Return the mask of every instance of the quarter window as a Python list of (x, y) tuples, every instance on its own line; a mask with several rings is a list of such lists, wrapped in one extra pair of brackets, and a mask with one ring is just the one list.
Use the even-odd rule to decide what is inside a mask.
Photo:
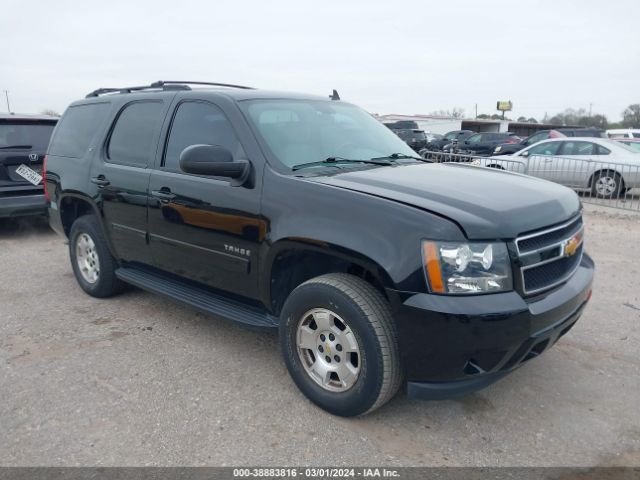
[[(209, 103), (192, 101), (180, 104), (174, 117), (165, 152), (164, 167), (173, 170), (180, 170), (179, 161), (180, 155), (184, 149), (192, 145), (202, 144), (223, 146), (233, 154), (234, 159), (243, 157), (244, 153), (241, 145), (230, 123), (222, 111), (217, 107)], [(281, 114), (286, 116), (288, 112), (276, 112), (270, 121), (275, 123)]]
[(161, 120), (162, 102), (158, 101), (137, 102), (129, 104), (121, 112), (117, 119), (111, 135), (107, 149), (108, 162), (143, 167), (147, 166), (154, 150), (156, 133)]
[(92, 140), (96, 134), (98, 127), (102, 125), (109, 111), (110, 104), (106, 103), (90, 103), (69, 107), (58, 124), (55, 134), (51, 141), (49, 152), (52, 155), (75, 158), (82, 158), (86, 153)]

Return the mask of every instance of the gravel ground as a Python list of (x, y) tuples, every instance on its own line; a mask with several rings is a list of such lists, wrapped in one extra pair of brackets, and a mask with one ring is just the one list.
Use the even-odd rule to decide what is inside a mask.
[(330, 416), (309, 403), (293, 385), (281, 360), (275, 335), (247, 330), (136, 289), (109, 300), (95, 300), (82, 292), (73, 277), (65, 244), (41, 220), (0, 221), (0, 465), (102, 465), (273, 465), (514, 466), (548, 465), (553, 466), (640, 465), (640, 360), (638, 355), (640, 311), (639, 264), (640, 217), (587, 207), (587, 248), (598, 263), (593, 300), (578, 325), (551, 350), (493, 386), (460, 400), (432, 402), (412, 401), (401, 394), (383, 408), (363, 418), (343, 419)]

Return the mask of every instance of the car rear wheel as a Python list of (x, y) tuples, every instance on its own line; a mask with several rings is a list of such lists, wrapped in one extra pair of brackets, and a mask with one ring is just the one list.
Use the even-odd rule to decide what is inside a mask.
[(624, 183), (622, 177), (617, 172), (607, 171), (601, 171), (594, 174), (592, 182), (592, 195), (598, 198), (610, 199), (613, 198), (618, 198), (624, 190)]
[(124, 285), (114, 274), (118, 264), (111, 254), (105, 240), (96, 216), (92, 215), (85, 215), (76, 219), (71, 228), (69, 246), (71, 263), (77, 281), (83, 290), (91, 296), (102, 298), (110, 296), (120, 292)]
[(281, 316), (280, 329), (280, 340), (285, 362), (292, 378), (301, 391), (314, 403), (331, 413), (342, 416), (355, 416), (370, 412), (381, 406), (394, 396), (400, 386), (401, 376), (399, 357), (394, 325), (388, 303), (377, 289), (358, 277), (342, 273), (324, 275), (305, 282), (292, 292), (285, 303)]

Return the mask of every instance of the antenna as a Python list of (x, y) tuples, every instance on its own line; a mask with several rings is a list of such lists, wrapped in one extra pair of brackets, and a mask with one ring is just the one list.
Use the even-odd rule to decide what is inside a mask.
[(4, 90), (5, 96), (6, 97), (7, 109), (8, 113), (11, 113), (10, 105), (9, 101), (8, 90)]

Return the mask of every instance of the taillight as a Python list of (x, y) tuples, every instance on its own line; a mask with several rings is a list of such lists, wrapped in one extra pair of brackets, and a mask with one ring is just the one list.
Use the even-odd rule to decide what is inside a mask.
[(42, 181), (44, 192), (45, 199), (48, 201), (50, 200), (49, 194), (47, 189), (46, 174), (47, 155), (45, 155), (43, 161), (42, 170), (41, 174), (43, 179), (42, 180)]

